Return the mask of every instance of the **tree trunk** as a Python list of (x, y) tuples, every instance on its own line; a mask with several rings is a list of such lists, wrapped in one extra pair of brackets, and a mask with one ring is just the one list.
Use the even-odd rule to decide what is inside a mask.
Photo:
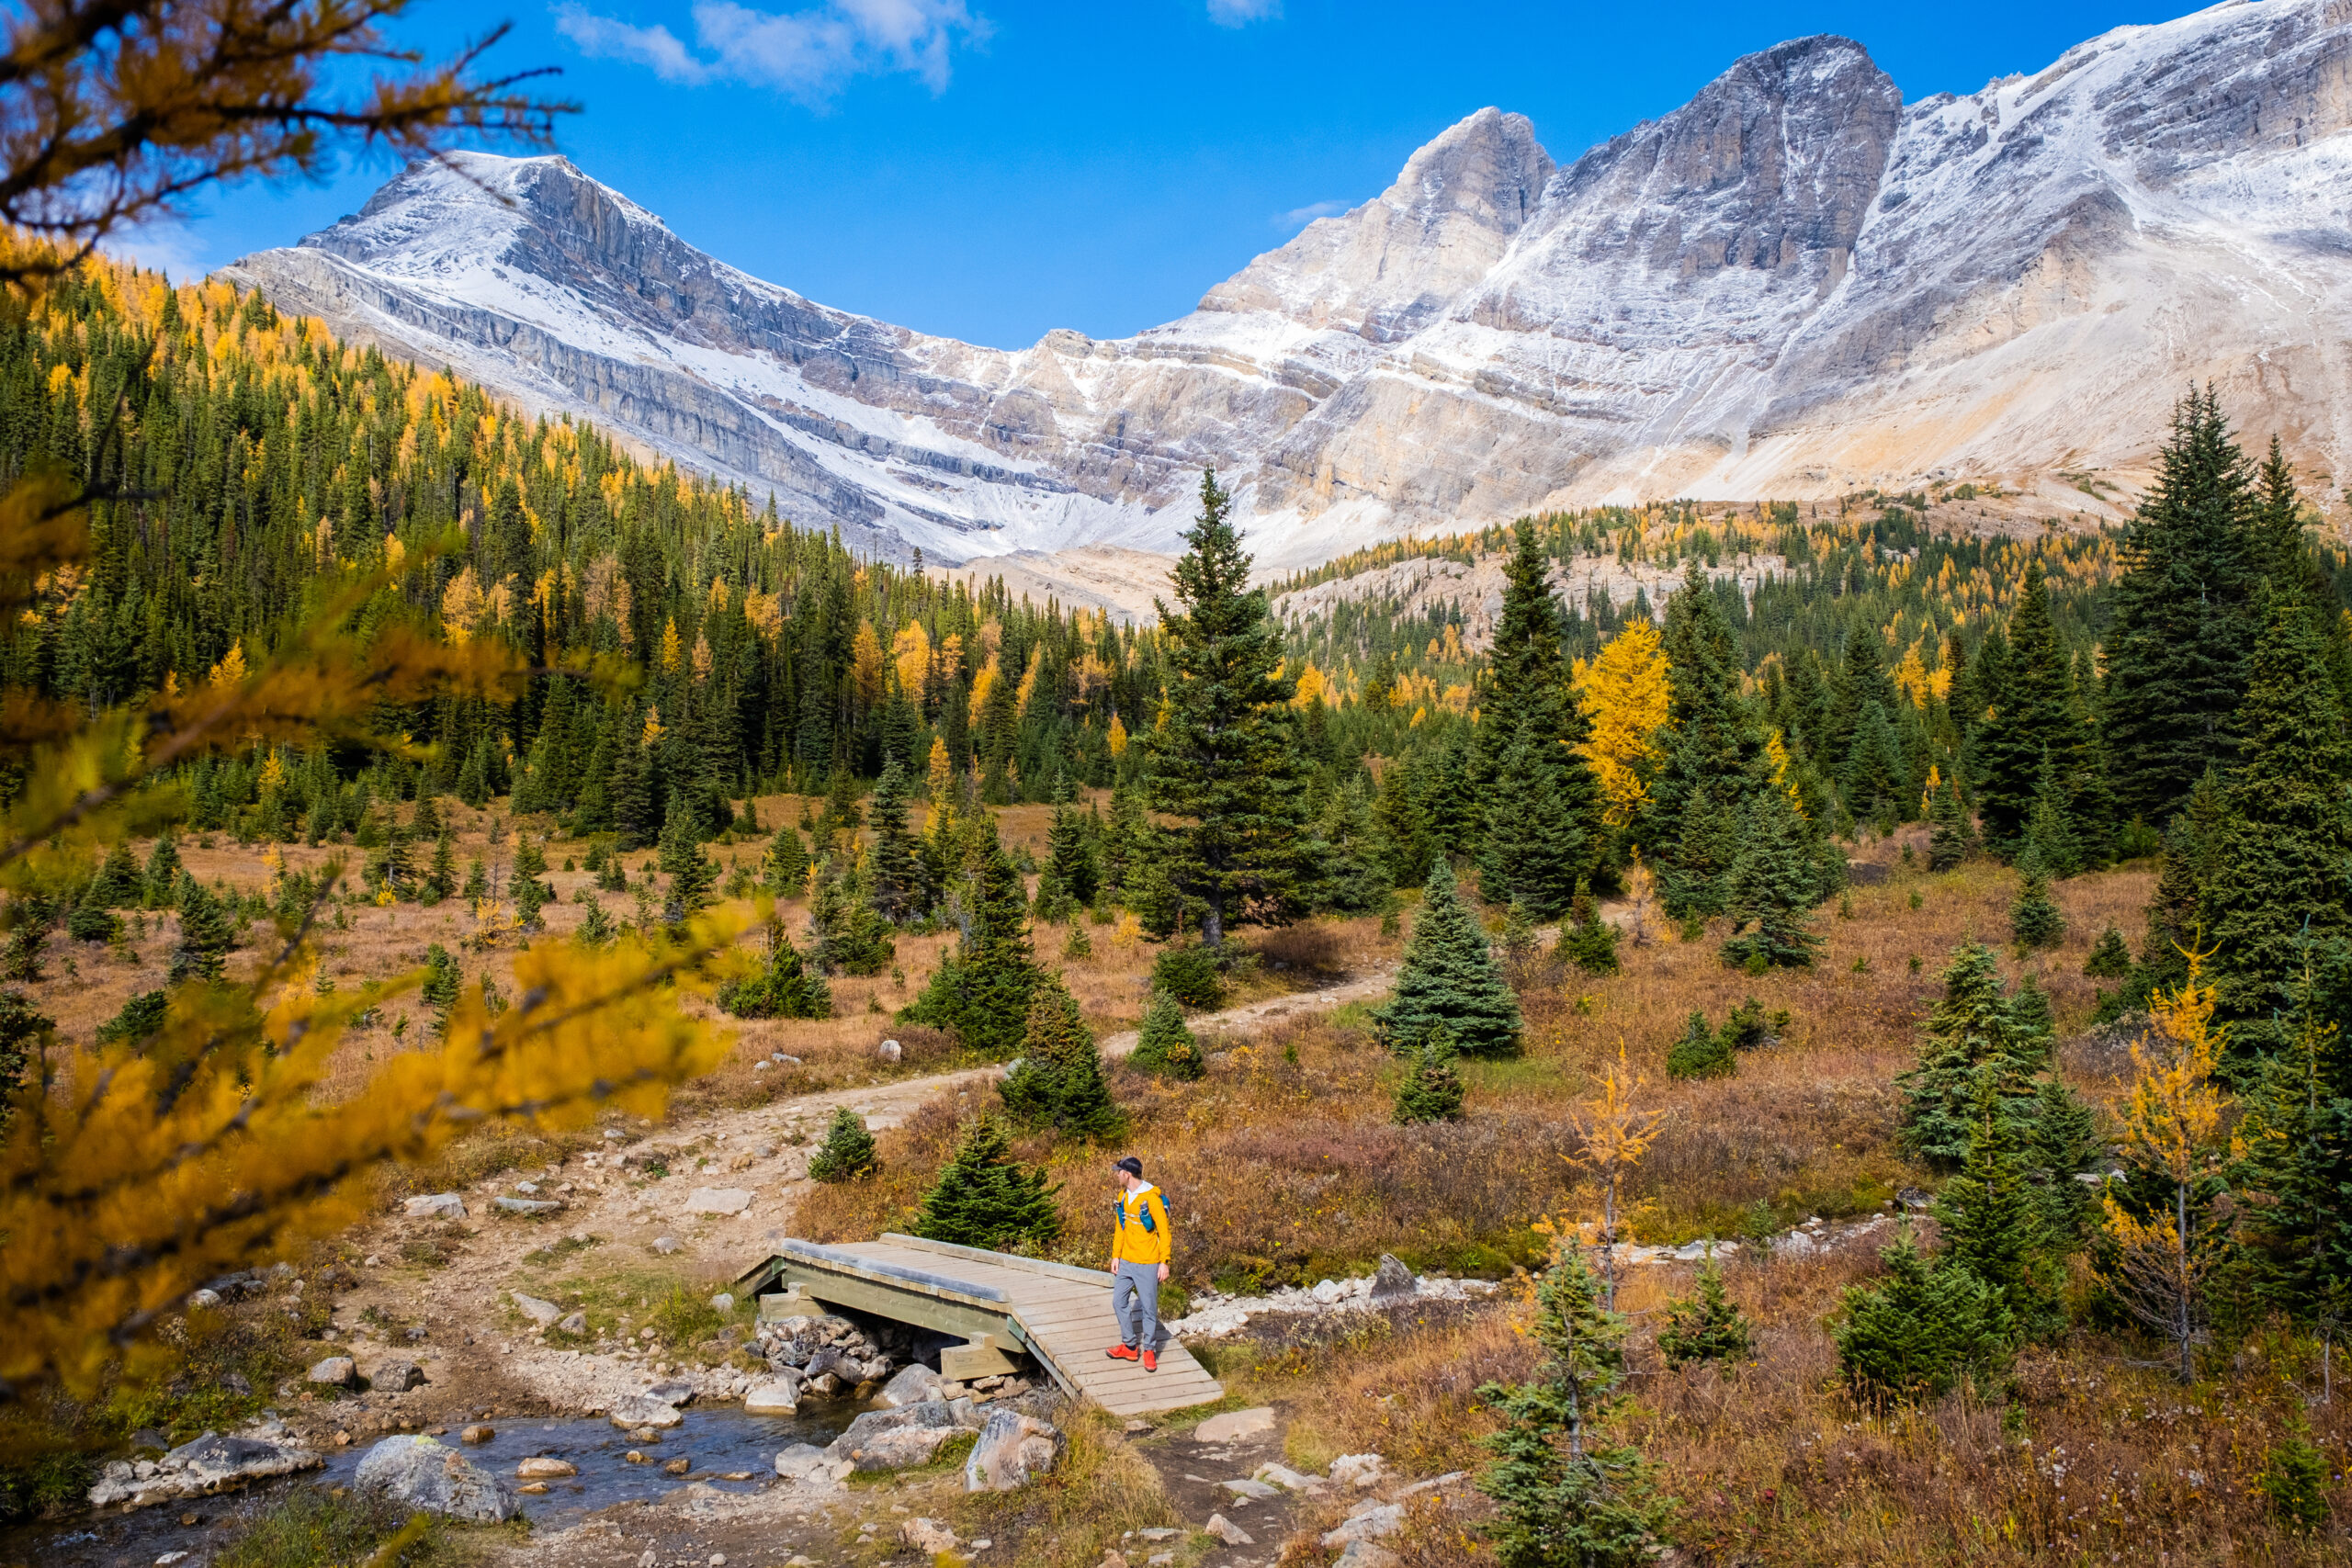
[(1211, 948), (1221, 947), (1224, 936), (1223, 906), (1223, 892), (1215, 892), (1205, 897), (1202, 927), (1203, 944)]

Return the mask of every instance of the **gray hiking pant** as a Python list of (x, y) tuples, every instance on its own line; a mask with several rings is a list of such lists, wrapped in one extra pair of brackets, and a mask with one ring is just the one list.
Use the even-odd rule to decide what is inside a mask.
[(1159, 1285), (1157, 1264), (1121, 1261), (1116, 1267), (1112, 1300), (1114, 1314), (1124, 1344), (1130, 1348), (1158, 1351), (1160, 1337), (1158, 1301)]

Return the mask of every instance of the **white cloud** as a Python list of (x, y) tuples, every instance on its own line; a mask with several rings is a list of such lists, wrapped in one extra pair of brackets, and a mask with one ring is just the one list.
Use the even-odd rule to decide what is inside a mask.
[(1351, 203), (1338, 200), (1327, 200), (1305, 206), (1274, 215), (1270, 221), (1277, 229), (1296, 230), (1316, 220), (1339, 215), (1350, 209)]
[(987, 22), (970, 14), (964, 0), (832, 0), (807, 10), (786, 13), (763, 11), (729, 0), (701, 0), (692, 7), (696, 37), (692, 50), (662, 26), (639, 27), (591, 13), (573, 2), (558, 8), (558, 28), (587, 54), (638, 61), (666, 80), (692, 84), (724, 79), (772, 86), (806, 99), (822, 99), (858, 73), (912, 73), (937, 94), (948, 85), (952, 46), (987, 38)]
[(1282, 14), (1281, 0), (1207, 0), (1207, 9), (1210, 19), (1218, 26), (1238, 28), (1258, 20), (1279, 17)]
[(143, 267), (164, 272), (175, 284), (186, 284), (201, 278), (210, 269), (203, 244), (187, 229), (168, 218), (109, 232), (101, 245), (102, 251)]

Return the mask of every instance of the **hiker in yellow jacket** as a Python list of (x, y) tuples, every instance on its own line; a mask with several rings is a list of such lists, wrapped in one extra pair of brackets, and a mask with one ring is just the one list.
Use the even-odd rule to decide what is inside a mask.
[(1135, 1156), (1126, 1155), (1114, 1164), (1121, 1194), (1115, 1201), (1113, 1308), (1123, 1341), (1106, 1352), (1111, 1359), (1139, 1361), (1146, 1371), (1156, 1371), (1160, 1332), (1159, 1317), (1159, 1285), (1169, 1278), (1173, 1238), (1161, 1193), (1142, 1179), (1141, 1162)]

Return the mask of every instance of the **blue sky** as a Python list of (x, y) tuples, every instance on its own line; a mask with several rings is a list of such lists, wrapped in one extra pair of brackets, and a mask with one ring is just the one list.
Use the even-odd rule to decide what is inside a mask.
[[(1320, 212), (1340, 210), (1384, 189), (1414, 147), (1488, 103), (1530, 115), (1544, 145), (1561, 162), (1639, 120), (1671, 110), (1741, 54), (1808, 33), (1839, 33), (1860, 40), (1912, 99), (2043, 66), (2072, 44), (2116, 26), (2186, 15), (2191, 5), (1987, 0), (1965, 8), (1860, 3), (1407, 4), (1371, 0), (1118, 0), (1107, 6), (1031, 0), (522, 0), (509, 8), (419, 0), (411, 39), (438, 49), (504, 15), (515, 29), (492, 58), (503, 68), (560, 64), (551, 90), (583, 106), (559, 127), (559, 149), (720, 258), (826, 303), (991, 346), (1024, 346), (1056, 325), (1114, 337), (1181, 315), (1211, 286)], [(180, 230), (144, 236), (134, 248), (182, 276), (299, 236), (356, 209), (390, 169), (361, 162), (323, 186), (217, 192)]]

